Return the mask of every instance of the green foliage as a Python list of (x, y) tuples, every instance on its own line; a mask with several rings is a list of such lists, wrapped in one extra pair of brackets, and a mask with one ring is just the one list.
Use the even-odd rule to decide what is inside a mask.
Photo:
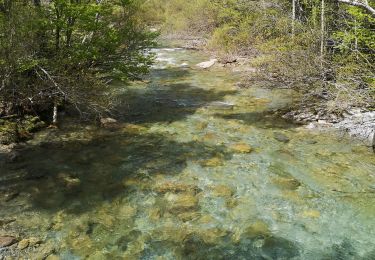
[[(375, 38), (374, 29), (375, 24), (374, 17), (361, 8), (340, 4), (336, 1), (325, 1), (325, 12), (322, 14), (322, 0), (302, 0), (296, 1), (296, 19), (292, 21), (292, 1), (281, 0), (259, 1), (227, 0), (196, 0), (192, 1), (172, 0), (152, 0), (153, 7), (163, 6), (161, 13), (158, 18), (164, 32), (200, 36), (208, 39), (208, 48), (222, 55), (246, 55), (250, 53), (258, 53), (263, 56), (254, 58), (253, 62), (259, 69), (261, 77), (267, 77), (267, 80), (276, 80), (280, 84), (295, 88), (309, 96), (314, 97), (321, 92), (329, 92), (329, 98), (338, 103), (350, 105), (357, 105), (361, 103), (374, 103), (374, 72)], [(323, 56), (320, 49), (322, 34), (324, 36), (323, 47), (325, 45)], [(321, 15), (324, 16), (324, 24), (325, 32), (321, 32)], [(369, 1), (370, 5), (374, 6), (374, 1)], [(327, 40), (332, 44), (326, 47)], [(342, 102), (344, 98), (348, 102)]]
[(137, 0), (84, 1), (78, 0), (66, 0), (40, 1), (12, 1), (7, 0), (0, 2), (0, 53), (1, 91), (0, 102), (7, 102), (11, 99), (15, 109), (27, 110), (50, 106), (54, 103), (67, 102), (77, 107), (80, 111), (94, 110), (98, 112), (105, 110), (112, 101), (100, 102), (107, 87), (105, 83), (112, 78), (125, 81), (135, 79), (146, 73), (153, 60), (152, 55), (147, 55), (147, 49), (155, 45), (154, 39), (157, 35), (149, 31), (139, 18), (138, 13), (141, 2)]

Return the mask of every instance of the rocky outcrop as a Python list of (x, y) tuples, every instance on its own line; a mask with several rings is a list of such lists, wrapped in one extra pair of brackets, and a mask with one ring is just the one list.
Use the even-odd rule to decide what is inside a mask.
[(375, 111), (364, 112), (359, 109), (355, 109), (347, 112), (344, 116), (343, 120), (337, 123), (334, 123), (334, 127), (335, 127), (346, 132), (351, 136), (358, 138), (364, 141), (369, 146), (375, 147), (375, 142), (374, 138), (375, 134)]
[(313, 112), (310, 108), (305, 108), (300, 110), (295, 111), (291, 111), (283, 115), (283, 117), (295, 121), (305, 123), (309, 123), (306, 128), (335, 128), (339, 130), (347, 133), (351, 136), (364, 142), (366, 146), (371, 146), (375, 149), (375, 111), (370, 111), (358, 108), (353, 108), (346, 111), (340, 116), (333, 114), (325, 113), (322, 111), (317, 111)]

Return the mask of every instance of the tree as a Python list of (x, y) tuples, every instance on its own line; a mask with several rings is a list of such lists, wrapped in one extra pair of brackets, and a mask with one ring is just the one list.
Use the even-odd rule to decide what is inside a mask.
[(107, 82), (114, 79), (125, 81), (134, 79), (147, 72), (152, 62), (152, 56), (147, 54), (147, 48), (154, 46), (155, 33), (149, 32), (145, 26), (138, 21), (137, 14), (139, 6), (138, 1), (116, 0), (101, 1), (97, 0), (81, 1), (83, 0), (21, 1), (7, 1), (0, 1), (0, 49), (1, 92), (0, 101), (12, 107), (13, 112), (22, 113), (45, 110), (53, 111), (53, 121), (56, 121), (57, 109), (59, 105), (66, 103), (74, 106), (82, 116), (86, 116), (93, 112), (102, 113), (111, 107), (112, 99), (102, 97), (109, 95)]

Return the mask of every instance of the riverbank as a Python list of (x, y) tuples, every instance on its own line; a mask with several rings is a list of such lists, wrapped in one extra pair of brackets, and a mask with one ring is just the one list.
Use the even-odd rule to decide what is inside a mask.
[(34, 133), (38, 132), (46, 127), (46, 123), (36, 116), (27, 115), (22, 117), (20, 116), (15, 115), (11, 116), (5, 116), (0, 119), (0, 154), (7, 154), (6, 159), (13, 160), (15, 156), (16, 152), (14, 152), (24, 146), (22, 143), (33, 138)]
[[(366, 146), (371, 147), (375, 150), (375, 112), (367, 107), (350, 107), (339, 112), (339, 114), (335, 111), (328, 111), (323, 104), (328, 101), (322, 98), (321, 100), (312, 102), (311, 100), (303, 101), (305, 96), (301, 95), (301, 98), (296, 100), (296, 104), (288, 108), (283, 108), (274, 112), (278, 115), (289, 120), (306, 125), (306, 128), (316, 128), (324, 131), (328, 129), (337, 129), (342, 134), (347, 134), (352, 138), (360, 141)], [(239, 72), (248, 73), (241, 81), (236, 84), (241, 88), (250, 88), (255, 84), (258, 86), (262, 85), (268, 88), (283, 88), (286, 86), (275, 86), (274, 82), (269, 81), (259, 78), (259, 69), (252, 64), (252, 60), (255, 56), (251, 54), (242, 56), (220, 54), (207, 48), (207, 44), (208, 40), (201, 37), (197, 37), (178, 34), (174, 35), (163, 36), (162, 41), (166, 41), (171, 42), (173, 46), (187, 49), (198, 50), (205, 53), (211, 57), (211, 60), (215, 59), (218, 66), (225, 67), (236, 73)]]
[[(364, 107), (359, 107), (347, 109), (338, 115), (337, 113), (328, 111), (322, 108), (321, 103), (325, 101), (302, 104), (303, 95), (300, 100), (297, 99), (295, 104), (289, 108), (283, 108), (274, 112), (281, 117), (295, 122), (299, 124), (304, 124), (308, 129), (316, 128), (324, 131), (328, 129), (336, 129), (343, 134), (347, 134), (353, 138), (359, 140), (365, 145), (371, 147), (375, 150), (375, 111), (371, 111)], [(250, 88), (254, 85), (269, 88), (279, 88), (272, 82), (268, 82), (263, 79), (260, 79), (258, 74), (259, 68), (253, 66), (252, 62), (253, 56), (235, 56), (219, 54), (207, 48), (207, 44), (208, 40), (198, 36), (189, 36), (182, 34), (166, 35), (161, 37), (160, 42), (166, 43), (170, 46), (182, 48), (188, 50), (195, 50), (201, 52), (215, 60), (210, 66), (202, 69), (208, 69), (212, 66), (216, 66), (223, 67), (235, 73), (242, 73), (242, 76), (236, 84), (237, 88)], [(18, 143), (32, 138), (33, 133), (45, 127), (45, 123), (37, 117), (29, 116), (24, 118), (6, 119), (0, 119), (0, 153), (9, 154), (20, 146)]]

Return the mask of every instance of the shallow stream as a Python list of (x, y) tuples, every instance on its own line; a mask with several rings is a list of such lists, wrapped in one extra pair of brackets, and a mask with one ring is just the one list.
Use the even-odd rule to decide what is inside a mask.
[(58, 130), (47, 130), (36, 135), (25, 150), (13, 161), (0, 160), (0, 235), (13, 235), (20, 239), (33, 239), (26, 248), (20, 249), (16, 244), (11, 247), (0, 249), (0, 259), (74, 259), (313, 259), (375, 259), (375, 158), (370, 149), (333, 131), (322, 132), (291, 123), (273, 115), (272, 110), (282, 107), (292, 101), (293, 93), (287, 90), (272, 90), (256, 87), (241, 89), (235, 86), (242, 74), (217, 66), (207, 70), (197, 69), (194, 65), (210, 58), (198, 52), (181, 49), (156, 49), (157, 61), (148, 79), (128, 86), (114, 86), (119, 97), (123, 102), (119, 123), (106, 128), (67, 122)]

